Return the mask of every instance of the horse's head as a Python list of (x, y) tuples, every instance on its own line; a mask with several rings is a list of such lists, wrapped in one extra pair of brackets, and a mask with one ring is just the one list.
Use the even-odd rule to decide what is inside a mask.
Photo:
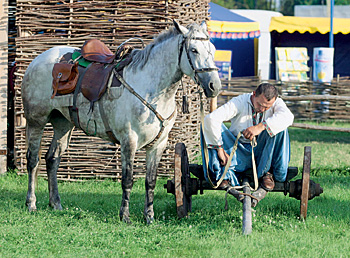
[(201, 25), (193, 24), (186, 28), (178, 23), (174, 19), (174, 25), (177, 31), (183, 36), (180, 45), (179, 62), (182, 72), (190, 77), (203, 88), (206, 97), (213, 97), (217, 96), (221, 88), (221, 82), (218, 74), (218, 70), (214, 62), (214, 54), (216, 49), (209, 39), (206, 23), (204, 21)]

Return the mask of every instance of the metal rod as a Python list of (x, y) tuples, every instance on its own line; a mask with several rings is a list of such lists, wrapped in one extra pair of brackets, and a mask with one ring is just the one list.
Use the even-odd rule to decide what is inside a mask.
[[(252, 223), (251, 204), (251, 197), (246, 195), (243, 201), (243, 212), (242, 231), (243, 235), (248, 235), (252, 233)], [(251, 194), (250, 188), (249, 184), (248, 179), (244, 179), (243, 182), (243, 192), (249, 194)]]
[(332, 48), (333, 48), (334, 43), (333, 28), (333, 24), (334, 12), (333, 8), (334, 10), (334, 0), (330, 0), (330, 24), (329, 41), (329, 47)]

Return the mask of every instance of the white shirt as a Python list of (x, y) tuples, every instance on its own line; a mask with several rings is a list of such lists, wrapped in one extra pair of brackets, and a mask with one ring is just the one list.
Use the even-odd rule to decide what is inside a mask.
[[(223, 143), (221, 135), (221, 126), (224, 121), (231, 121), (231, 125), (229, 129), (236, 137), (239, 131), (240, 132), (253, 125), (253, 105), (251, 101), (252, 93), (246, 93), (234, 98), (211, 113), (207, 115), (204, 119), (203, 133), (208, 147), (217, 146), (221, 146)], [(281, 98), (277, 98), (271, 108), (262, 113), (262, 122), (271, 137), (288, 128), (293, 122), (294, 116)], [(243, 143), (248, 143), (251, 141), (242, 136), (239, 140)]]

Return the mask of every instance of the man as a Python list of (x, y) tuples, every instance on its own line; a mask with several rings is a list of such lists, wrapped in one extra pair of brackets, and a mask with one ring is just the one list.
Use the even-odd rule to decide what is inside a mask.
[[(206, 116), (204, 120), (203, 131), (204, 138), (208, 148), (209, 156), (208, 168), (211, 180), (218, 182), (222, 175), (226, 164), (231, 162), (230, 167), (226, 175), (219, 188), (226, 189), (230, 186), (235, 186), (239, 185), (239, 180), (247, 170), (252, 168), (252, 160), (251, 155), (252, 147), (251, 142), (256, 136), (257, 145), (254, 150), (257, 173), (260, 183), (258, 190), (252, 194), (258, 199), (253, 201), (252, 205), (256, 206), (257, 202), (266, 196), (267, 192), (273, 190), (275, 184), (274, 180), (281, 182), (285, 182), (290, 156), (290, 142), (287, 128), (293, 123), (294, 116), (280, 97), (278, 99), (278, 91), (272, 84), (266, 83), (261, 83), (254, 92), (241, 95), (233, 98), (225, 104)], [(240, 131), (243, 135), (239, 140), (238, 147), (231, 161), (228, 160), (231, 151), (237, 136)], [(229, 129), (222, 123), (225, 121), (231, 121), (231, 125)], [(244, 196), (233, 194), (240, 201)]]

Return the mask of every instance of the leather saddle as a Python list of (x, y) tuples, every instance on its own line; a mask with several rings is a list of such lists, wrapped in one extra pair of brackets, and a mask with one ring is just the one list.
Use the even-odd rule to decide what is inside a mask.
[(116, 55), (111, 52), (111, 51), (104, 43), (97, 39), (90, 39), (85, 42), (81, 49), (81, 54), (83, 58), (89, 61), (94, 62), (109, 64), (113, 62), (116, 56)]
[[(92, 39), (85, 42), (80, 52), (81, 53), (69, 53), (62, 57), (59, 63), (55, 63), (53, 71), (53, 91), (52, 99), (57, 94), (62, 95), (72, 93), (78, 85), (78, 93), (81, 91), (84, 96), (91, 102), (91, 109), (93, 109), (93, 104), (102, 97), (107, 87), (112, 71), (114, 68), (121, 74), (124, 67), (130, 63), (132, 59), (130, 54), (134, 48), (129, 45), (123, 45), (119, 47), (117, 53), (113, 54), (111, 50), (102, 42), (96, 39)], [(112, 83), (112, 87), (118, 87), (121, 83), (114, 76)], [(72, 64), (72, 58), (79, 61), (77, 61)], [(86, 67), (79, 66), (78, 70), (78, 64), (85, 65)]]

